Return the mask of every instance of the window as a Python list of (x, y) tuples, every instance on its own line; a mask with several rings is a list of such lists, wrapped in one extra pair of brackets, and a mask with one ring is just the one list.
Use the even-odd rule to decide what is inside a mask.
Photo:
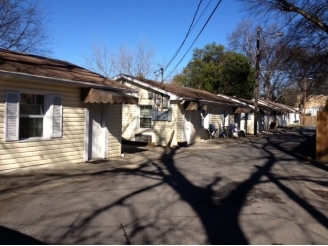
[(59, 95), (44, 95), (28, 93), (21, 93), (17, 91), (6, 91), (5, 102), (5, 141), (24, 140), (22, 139), (39, 138), (48, 139), (56, 137), (62, 137), (62, 97)]
[(33, 137), (43, 137), (43, 129), (44, 107), (44, 95), (24, 94), (20, 94), (20, 109), (19, 114), (20, 112), (19, 121), (19, 138), (23, 139)]
[(160, 95), (156, 95), (155, 105), (156, 104), (158, 106), (162, 105), (161, 104), (162, 96)]
[(169, 101), (167, 97), (163, 97), (162, 100), (162, 107), (163, 109), (167, 109), (168, 107), (168, 101)]
[(140, 128), (151, 128), (152, 116), (152, 106), (140, 106)]

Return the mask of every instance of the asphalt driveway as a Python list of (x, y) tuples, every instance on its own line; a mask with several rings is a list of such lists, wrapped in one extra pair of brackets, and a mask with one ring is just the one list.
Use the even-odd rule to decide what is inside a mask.
[(328, 201), (316, 194), (314, 190), (325, 190), (328, 185), (327, 166), (307, 159), (309, 146), (305, 146), (313, 134), (313, 130), (305, 130), (301, 132), (291, 131), (254, 138), (229, 144), (206, 143), (186, 149), (139, 149), (138, 153), (132, 154), (130, 163), (97, 163), (88, 166), (83, 165), (66, 168), (33, 168), (26, 170), (0, 172), (0, 178), (7, 183), (1, 186), (0, 203), (0, 243), (31, 244), (328, 244)]

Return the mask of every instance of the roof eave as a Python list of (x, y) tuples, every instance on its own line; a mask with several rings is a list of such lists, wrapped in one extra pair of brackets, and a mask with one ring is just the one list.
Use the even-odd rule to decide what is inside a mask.
[(118, 80), (122, 78), (123, 78), (130, 81), (145, 87), (166, 95), (170, 97), (170, 100), (183, 100), (185, 99), (174, 94), (150, 85), (146, 83), (142, 82), (138, 80), (125, 75), (119, 75), (112, 78), (114, 80)]
[(236, 105), (239, 106), (246, 106), (251, 108), (254, 109), (254, 105), (249, 104), (245, 102), (241, 101), (236, 98), (231, 98), (231, 97), (220, 94), (217, 94), (218, 97), (222, 97), (226, 99), (230, 100), (240, 105)]
[(198, 101), (205, 104), (221, 105), (233, 107), (237, 106), (241, 106), (241, 105), (230, 103), (232, 104), (223, 102), (216, 102), (214, 101), (202, 100), (202, 99)]
[(42, 82), (56, 83), (70, 85), (82, 87), (89, 87), (107, 89), (117, 90), (125, 92), (134, 92), (134, 90), (117, 87), (108, 85), (103, 85), (89, 82), (81, 81), (75, 81), (73, 80), (56, 78), (37, 75), (33, 75), (25, 73), (7, 71), (3, 70), (0, 70), (0, 76), (9, 78), (27, 80), (32, 80)]

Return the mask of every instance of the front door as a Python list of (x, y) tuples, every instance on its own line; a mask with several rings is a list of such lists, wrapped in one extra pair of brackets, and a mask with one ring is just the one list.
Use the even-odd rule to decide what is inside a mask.
[(97, 159), (104, 158), (103, 149), (105, 144), (103, 131), (102, 116), (102, 104), (98, 104), (94, 103), (96, 104), (90, 104), (89, 107), (89, 128), (88, 155), (88, 159)]
[(192, 130), (191, 117), (191, 111), (189, 110), (185, 110), (184, 128), (184, 141), (186, 141), (188, 145), (189, 144), (191, 143), (191, 134)]

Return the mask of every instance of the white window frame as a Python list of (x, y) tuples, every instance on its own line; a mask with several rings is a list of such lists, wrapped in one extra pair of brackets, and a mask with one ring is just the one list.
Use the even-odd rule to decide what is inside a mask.
[[(62, 120), (63, 116), (62, 109), (62, 96), (53, 94), (36, 91), (5, 91), (5, 132), (4, 137), (6, 142), (9, 141), (22, 141), (45, 140), (49, 140), (53, 138), (61, 138), (63, 130)], [(23, 139), (19, 137), (19, 123), (21, 115), (20, 114), (20, 94), (25, 94), (44, 95), (44, 115), (22, 115), (28, 117), (39, 118), (43, 117), (43, 132), (42, 137), (32, 137)], [(15, 101), (11, 101), (10, 95), (17, 97), (13, 100)]]

